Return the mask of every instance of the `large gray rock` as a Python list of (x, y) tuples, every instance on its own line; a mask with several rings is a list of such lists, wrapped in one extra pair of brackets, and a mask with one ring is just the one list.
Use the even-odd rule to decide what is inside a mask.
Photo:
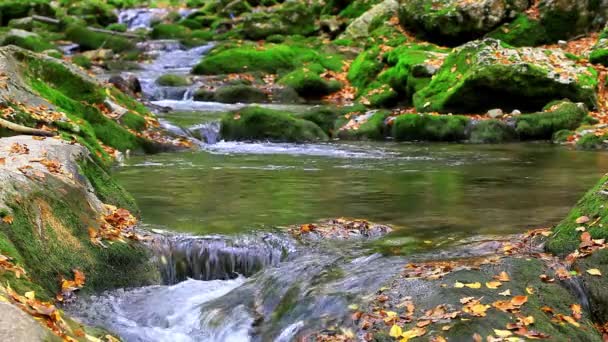
[(401, 0), (399, 12), (401, 24), (415, 33), (436, 42), (448, 45), (457, 45), (465, 41), (477, 38), (490, 31), (505, 21), (512, 19), (519, 13), (528, 8), (529, 0), (485, 0), (471, 1), (449, 0)]
[(368, 37), (370, 24), (378, 18), (387, 17), (392, 14), (396, 14), (399, 7), (399, 4), (397, 0), (384, 0), (384, 1), (372, 7), (372, 8), (356, 19), (347, 27), (345, 31), (340, 37), (342, 39), (359, 39)]
[(0, 300), (0, 334), (3, 342), (28, 342), (45, 341), (49, 334), (43, 327), (30, 316), (15, 306), (8, 303), (2, 302)]

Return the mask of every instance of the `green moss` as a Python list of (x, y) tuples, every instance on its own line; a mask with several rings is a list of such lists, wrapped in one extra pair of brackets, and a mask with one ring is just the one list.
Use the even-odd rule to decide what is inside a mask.
[(187, 86), (190, 84), (190, 80), (184, 76), (173, 74), (165, 74), (156, 79), (155, 83), (158, 85), (163, 86), (177, 87), (182, 86)]
[(224, 139), (231, 140), (265, 140), (287, 142), (311, 141), (320, 140), (327, 140), (328, 138), (321, 128), (312, 122), (297, 118), (287, 113), (258, 107), (248, 107), (238, 112), (226, 114), (222, 120), (221, 135)]
[(554, 133), (565, 129), (572, 130), (578, 127), (587, 114), (587, 111), (579, 105), (566, 101), (553, 105), (550, 111), (531, 114), (518, 115), (515, 120), (516, 130), (522, 140), (527, 140), (531, 139), (540, 140), (546, 140), (551, 139)]
[(407, 114), (396, 117), (392, 124), (392, 135), (396, 140), (405, 141), (458, 141), (466, 139), (465, 132), (469, 119), (463, 116), (441, 115), (415, 114)]
[(102, 48), (107, 48), (112, 50), (117, 53), (119, 53), (135, 49), (135, 44), (131, 41), (125, 38), (113, 35), (91, 31), (86, 28), (81, 26), (74, 25), (69, 27), (68, 27), (65, 33), (67, 39), (79, 44), (81, 49), (86, 50), (94, 50)]
[(288, 72), (305, 63), (319, 63), (325, 68), (336, 71), (340, 69), (342, 65), (342, 59), (336, 55), (328, 55), (322, 54), (310, 48), (298, 45), (274, 44), (267, 44), (262, 48), (251, 45), (239, 47), (225, 46), (221, 46), (213, 51), (207, 56), (197, 65), (193, 69), (193, 74), (207, 74), (211, 75), (218, 74), (238, 73), (259, 71), (269, 73), (273, 73)]
[(303, 98), (318, 98), (335, 92), (340, 90), (342, 86), (338, 81), (329, 81), (321, 77), (319, 74), (325, 70), (320, 64), (314, 64), (314, 65), (296, 69), (279, 80), (279, 83), (286, 85), (292, 88)]
[(90, 69), (92, 67), (92, 63), (90, 59), (87, 57), (83, 55), (77, 55), (72, 58), (72, 62), (77, 65), (81, 67), (86, 69)]
[(379, 0), (357, 0), (350, 2), (351, 3), (338, 14), (338, 15), (342, 17), (354, 19), (360, 16), (370, 9), (374, 5), (380, 2)]
[(47, 50), (55, 49), (56, 47), (51, 43), (41, 38), (40, 36), (36, 35), (25, 37), (14, 35), (9, 35), (3, 40), (2, 45), (15, 45), (31, 51), (37, 52), (41, 52)]
[(594, 134), (586, 134), (580, 138), (576, 143), (576, 148), (584, 150), (594, 150), (602, 148), (605, 145), (604, 142), (607, 138), (604, 136), (597, 136)]
[(514, 128), (499, 120), (490, 119), (492, 120), (483, 120), (474, 125), (471, 131), (469, 140), (474, 143), (501, 143), (517, 140), (517, 134)]
[(574, 131), (566, 129), (564, 129), (558, 131), (553, 134), (552, 141), (555, 143), (563, 143), (567, 141), (569, 137), (573, 135)]
[(191, 34), (191, 30), (187, 27), (176, 24), (159, 24), (154, 26), (152, 31), (149, 35), (154, 39), (182, 39), (186, 38)]
[(338, 138), (346, 140), (381, 140), (385, 139), (389, 132), (387, 132), (387, 127), (385, 123), (387, 118), (391, 113), (387, 111), (377, 111), (365, 122), (356, 129), (340, 130), (338, 133)]
[(13, 19), (27, 17), (33, 13), (43, 15), (50, 16), (54, 16), (54, 11), (48, 0), (30, 0), (26, 1), (18, 0), (4, 0), (0, 2), (0, 26), (4, 26), (8, 24), (9, 21)]
[(253, 11), (244, 15), (242, 21), (243, 21), (241, 34), (246, 38), (252, 40), (261, 40), (273, 35), (296, 35), (309, 36), (317, 31), (317, 27), (315, 22), (316, 18), (313, 7), (304, 3), (293, 1), (288, 1), (274, 7), (261, 11)]
[(96, 194), (102, 202), (114, 205), (118, 207), (127, 209), (136, 215), (139, 211), (135, 199), (121, 186), (101, 167), (92, 160), (87, 159), (79, 163), (79, 170), (81, 174), (87, 178), (95, 190)]
[(310, 121), (314, 123), (318, 126), (330, 137), (334, 135), (335, 123), (338, 117), (338, 111), (333, 108), (325, 107), (321, 107), (319, 108), (313, 108), (302, 114), (297, 116), (302, 119)]
[(105, 1), (95, 0), (83, 0), (72, 4), (72, 6), (68, 8), (68, 14), (77, 16), (85, 20), (89, 24), (97, 24), (104, 27), (118, 21), (118, 18), (114, 11), (113, 7), (108, 5)]
[(499, 39), (513, 46), (536, 46), (549, 43), (550, 39), (547, 34), (546, 29), (539, 20), (533, 19), (524, 14), (520, 14), (511, 22), (503, 25), (487, 35), (489, 37)]
[(261, 103), (268, 102), (269, 99), (267, 94), (262, 90), (255, 87), (243, 84), (238, 84), (221, 87), (217, 90), (213, 96), (216, 101), (224, 103)]
[(375, 47), (364, 51), (357, 56), (351, 65), (348, 74), (348, 78), (353, 86), (364, 89), (370, 84), (383, 69), (384, 65), (380, 57), (380, 52), (379, 48)]
[[(92, 292), (117, 287), (149, 284), (157, 276), (149, 260), (149, 255), (143, 247), (134, 245), (118, 243), (110, 245), (106, 248), (94, 246), (89, 242), (88, 227), (96, 225), (96, 214), (91, 211), (81, 189), (72, 188), (60, 182), (48, 179), (47, 183), (48, 189), (41, 189), (30, 196), (20, 198), (19, 203), (13, 202), (12, 206), (14, 221), (12, 225), (0, 224), (0, 245), (25, 268), (31, 279), (31, 283), (14, 283), (25, 290), (29, 288), (38, 290), (37, 295), (42, 298), (51, 298), (59, 291), (61, 277), (69, 278), (73, 277), (72, 269), (78, 269), (84, 272), (87, 277), (87, 283), (83, 291)], [(64, 193), (66, 197), (54, 195), (58, 193)]]
[[(581, 71), (577, 81), (566, 84), (558, 82), (550, 75), (550, 69), (533, 62), (518, 61), (522, 58), (514, 56), (518, 62), (510, 64), (496, 63), (485, 58), (490, 54), (508, 49), (511, 54), (516, 51), (493, 39), (469, 43), (451, 53), (428, 85), (414, 95), (414, 104), (418, 110), (461, 113), (482, 112), (492, 108), (501, 108), (505, 110), (521, 109), (535, 111), (551, 100), (568, 98), (573, 101), (583, 102), (593, 108), (596, 104), (595, 86), (598, 80), (592, 72), (588, 75)], [(523, 62), (527, 67), (522, 67)]]
[(580, 216), (586, 216), (590, 218), (591, 222), (596, 222), (592, 225), (587, 225), (586, 231), (589, 232), (594, 239), (608, 239), (608, 230), (605, 228), (608, 224), (608, 206), (605, 205), (608, 203), (608, 176), (604, 176), (599, 183), (586, 193), (583, 197), (570, 212), (567, 217), (562, 221), (553, 229), (553, 234), (545, 246), (548, 251), (561, 256), (568, 254), (576, 250), (580, 243), (580, 235), (583, 234), (575, 229), (582, 225), (575, 222)]
[(145, 129), (147, 125), (147, 123), (144, 117), (140, 115), (133, 112), (126, 112), (120, 119), (120, 123), (126, 127), (127, 128), (137, 131), (141, 131)]
[(126, 24), (117, 23), (113, 23), (109, 25), (105, 28), (108, 30), (119, 32), (126, 32), (128, 28)]

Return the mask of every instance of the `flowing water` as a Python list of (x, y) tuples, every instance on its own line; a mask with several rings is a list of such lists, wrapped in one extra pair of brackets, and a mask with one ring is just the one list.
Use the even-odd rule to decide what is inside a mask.
[[(149, 246), (162, 277), (162, 285), (112, 291), (81, 299), (66, 310), (87, 323), (103, 326), (129, 341), (291, 341), (325, 327), (347, 324), (350, 304), (363, 304), (400, 269), (411, 258), (444, 258), (489, 254), (498, 248), (495, 242), (534, 227), (556, 224), (608, 166), (608, 154), (584, 152), (543, 144), (475, 145), (442, 144), (354, 143), (296, 144), (224, 142), (220, 138), (219, 114), (242, 106), (192, 101), (188, 96), (197, 85), (183, 88), (157, 87), (153, 81), (166, 72), (185, 74), (213, 45), (188, 50), (171, 41), (160, 41), (141, 46), (159, 57), (137, 72), (146, 97), (158, 105), (173, 108), (172, 112), (159, 115), (163, 126), (174, 133), (191, 138), (200, 148), (195, 151), (131, 157), (114, 175), (137, 199), (145, 225), (157, 235)], [(393, 226), (396, 231), (376, 241), (326, 241), (304, 244), (287, 235), (285, 226), (341, 216), (364, 218)], [(121, 20), (131, 28), (148, 27), (155, 13), (133, 11), (121, 14)], [(301, 106), (288, 108), (295, 111), (307, 109)]]

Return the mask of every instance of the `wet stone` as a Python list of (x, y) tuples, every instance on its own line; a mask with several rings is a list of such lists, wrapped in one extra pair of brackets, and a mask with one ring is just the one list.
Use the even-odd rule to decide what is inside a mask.
[(314, 241), (321, 240), (346, 240), (369, 239), (377, 238), (385, 235), (389, 233), (393, 230), (390, 226), (370, 222), (366, 220), (356, 219), (337, 218), (321, 221), (314, 223), (290, 227), (289, 231), (291, 235), (299, 239)]

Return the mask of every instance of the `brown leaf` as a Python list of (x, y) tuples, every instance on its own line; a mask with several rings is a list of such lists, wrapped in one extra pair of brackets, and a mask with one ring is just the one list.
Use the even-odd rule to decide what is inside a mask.
[(14, 221), (14, 220), (13, 216), (7, 215), (2, 218), (2, 221), (3, 223), (11, 225)]

